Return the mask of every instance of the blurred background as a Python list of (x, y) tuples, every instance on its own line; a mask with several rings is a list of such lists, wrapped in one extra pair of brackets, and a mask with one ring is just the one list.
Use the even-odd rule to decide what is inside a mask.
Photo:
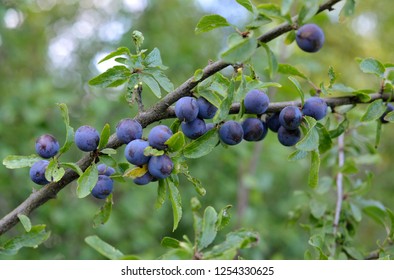
[[(124, 102), (124, 88), (100, 90), (88, 86), (89, 79), (106, 70), (111, 62), (97, 65), (98, 61), (119, 46), (134, 48), (131, 41), (131, 31), (136, 30), (143, 32), (145, 39), (143, 48), (150, 50), (156, 47), (160, 49), (163, 61), (169, 68), (166, 72), (176, 87), (212, 60), (217, 60), (219, 52), (226, 47), (226, 38), (232, 29), (220, 29), (207, 34), (195, 35), (194, 30), (200, 16), (216, 12), (241, 28), (250, 15), (233, 0), (62, 0), (0, 0), (0, 159), (10, 154), (25, 155), (33, 154), (35, 139), (43, 133), (52, 133), (62, 144), (65, 138), (65, 130), (57, 103), (66, 103), (70, 109), (71, 125), (75, 128), (87, 123), (100, 130), (105, 123), (110, 123), (112, 133), (120, 118), (133, 117), (136, 111)], [(226, 232), (241, 227), (252, 229), (260, 233), (261, 240), (258, 246), (241, 254), (248, 259), (302, 259), (308, 244), (309, 234), (292, 217), (308, 220), (306, 198), (301, 192), (307, 190), (309, 159), (293, 162), (287, 159), (293, 149), (280, 146), (274, 133), (269, 133), (264, 141), (256, 144), (244, 142), (240, 145), (226, 149), (219, 147), (203, 158), (189, 161), (191, 173), (202, 181), (208, 193), (201, 199), (203, 206), (213, 205), (217, 210), (229, 204), (233, 205), (231, 223), (217, 238), (223, 240)], [(193, 186), (182, 178), (180, 189), (184, 207), (184, 215), (176, 232), (172, 233), (172, 210), (168, 200), (159, 211), (154, 208), (157, 189), (155, 184), (137, 188), (132, 182), (115, 185), (113, 213), (108, 223), (96, 229), (92, 227), (92, 218), (102, 203), (93, 198), (77, 199), (74, 183), (59, 193), (58, 198), (50, 201), (31, 214), (33, 224), (46, 224), (51, 233), (50, 239), (36, 249), (22, 249), (18, 255), (0, 258), (15, 259), (98, 259), (102, 257), (84, 242), (84, 237), (95, 234), (127, 254), (135, 254), (147, 259), (154, 259), (164, 252), (159, 243), (164, 236), (180, 238), (185, 234), (193, 238), (192, 222), (189, 201), (195, 194)], [(370, 75), (361, 73), (355, 58), (373, 57), (384, 62), (394, 62), (393, 24), (394, 12), (390, 0), (375, 1), (359, 1), (355, 14), (342, 22), (337, 11), (322, 14), (311, 20), (323, 27), (326, 37), (325, 47), (317, 54), (302, 53), (294, 44), (284, 45), (284, 35), (269, 44), (280, 62), (291, 64), (299, 68), (317, 84), (328, 81), (327, 74), (330, 65), (337, 71), (339, 82), (358, 89), (379, 89), (379, 80)], [(388, 125), (383, 127), (382, 142), (377, 151), (381, 153), (359, 171), (362, 175), (367, 169), (375, 173), (372, 189), (368, 196), (381, 201), (389, 207), (394, 207), (394, 189), (392, 177), (394, 125)], [(4, 216), (26, 198), (36, 186), (29, 180), (28, 169), (9, 170), (0, 164), (0, 217)], [(375, 241), (384, 235), (384, 230), (365, 216), (355, 238), (366, 252), (376, 249)], [(321, 181), (332, 189), (324, 195), (331, 208), (335, 208), (335, 191), (333, 181), (335, 174), (335, 151), (322, 158)], [(283, 88), (269, 91), (272, 101), (293, 100), (299, 98), (295, 89), (285, 76), (277, 76), (276, 81), (283, 84)], [(265, 52), (261, 47), (252, 59), (262, 80), (269, 81), (265, 72), (267, 64)], [(374, 143), (375, 124), (368, 124), (362, 127), (365, 132), (365, 140)], [(63, 159), (76, 162), (83, 154), (74, 147)], [(18, 225), (1, 239), (8, 238), (23, 231), (22, 225)], [(274, 22), (255, 32), (260, 35), (278, 23)], [(157, 101), (152, 94), (146, 94), (147, 105)], [(354, 121), (362, 114), (353, 112)], [(117, 156), (122, 159), (123, 146)], [(294, 5), (294, 14), (300, 7)], [(257, 4), (269, 1), (252, 1)], [(310, 86), (303, 84), (307, 92)]]

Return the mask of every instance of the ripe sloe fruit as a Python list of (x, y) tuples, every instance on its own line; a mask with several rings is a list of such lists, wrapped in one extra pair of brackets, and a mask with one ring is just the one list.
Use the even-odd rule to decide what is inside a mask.
[(267, 109), (269, 105), (269, 99), (267, 95), (262, 91), (255, 89), (253, 89), (248, 92), (245, 97), (244, 102), (245, 109), (247, 113), (257, 114), (261, 114), (265, 112)]
[(384, 118), (389, 112), (394, 111), (394, 106), (391, 104), (387, 104), (387, 108), (385, 112), (380, 118), (381, 123), (387, 123), (389, 122), (384, 119)]
[(181, 125), (182, 131), (185, 135), (187, 137), (191, 139), (196, 139), (204, 134), (207, 130), (206, 126), (205, 121), (199, 118), (196, 118), (196, 119), (190, 122), (182, 122)]
[(132, 119), (126, 118), (127, 119), (123, 119), (117, 124), (116, 128), (116, 132), (117, 138), (125, 144), (127, 144), (133, 140), (137, 139), (141, 139), (143, 133), (143, 129), (141, 125), (138, 121)]
[(306, 52), (310, 52), (311, 53), (319, 51), (322, 47), (324, 43), (325, 39), (324, 33), (320, 27), (315, 24), (305, 24), (299, 28), (296, 34), (296, 41), (299, 48)]
[(260, 141), (264, 139), (268, 132), (268, 130), (267, 123), (263, 121), (262, 122), (264, 128), (263, 133), (259, 139), (256, 140), (259, 141)]
[(243, 138), (244, 133), (241, 124), (235, 121), (230, 120), (226, 122), (220, 127), (219, 132), (219, 137), (225, 144), (230, 145), (235, 145), (241, 142)]
[(110, 176), (115, 173), (115, 169), (111, 167), (106, 165), (107, 164), (99, 164), (97, 167), (98, 173), (99, 175), (103, 175)]
[(168, 147), (164, 144), (173, 134), (172, 132), (167, 126), (163, 125), (159, 125), (152, 128), (148, 136), (148, 141), (150, 146), (157, 149), (162, 150), (166, 149)]
[(206, 131), (208, 131), (214, 128), (215, 126), (215, 124), (213, 123), (207, 123), (206, 126)]
[(153, 178), (153, 176), (148, 172), (146, 172), (143, 176), (135, 178), (134, 180), (133, 178), (133, 182), (138, 185), (145, 185), (151, 182), (152, 182)]
[(163, 179), (167, 177), (171, 174), (172, 171), (174, 166), (172, 160), (166, 155), (162, 155), (160, 156), (152, 156), (150, 160), (149, 159), (148, 167), (149, 173), (153, 176), (158, 179)]
[(45, 177), (45, 172), (49, 163), (49, 161), (45, 160), (41, 160), (36, 162), (31, 166), (29, 173), (31, 180), (35, 183), (39, 185), (45, 185), (49, 183), (49, 182)]
[(95, 198), (100, 199), (104, 199), (110, 195), (112, 193), (113, 189), (113, 180), (107, 176), (105, 175), (99, 175), (98, 178), (98, 180), (96, 184), (92, 190), (91, 193)]
[(321, 120), (322, 119), (326, 116), (328, 107), (326, 102), (322, 99), (318, 97), (311, 97), (305, 101), (302, 111), (304, 115), (312, 117), (317, 120)]
[(201, 119), (212, 119), (215, 115), (217, 111), (217, 107), (216, 107), (203, 97), (199, 97), (197, 100), (198, 108), (199, 108), (198, 117)]
[(298, 107), (294, 106), (287, 106), (281, 110), (279, 117), (279, 121), (281, 125), (282, 126), (288, 130), (293, 130), (297, 129), (300, 125), (302, 121), (302, 113), (300, 109)]
[(281, 125), (279, 119), (280, 112), (277, 112), (271, 115), (267, 118), (267, 122), (266, 122), (269, 129), (274, 132), (278, 132), (278, 128), (279, 129)]
[(288, 130), (282, 126), (281, 126), (278, 131), (278, 139), (281, 144), (285, 146), (292, 146), (296, 144), (300, 139), (301, 137), (301, 133), (299, 128), (297, 128), (294, 130)]
[(149, 146), (149, 142), (140, 139), (136, 139), (127, 144), (126, 148), (124, 153), (127, 160), (129, 162), (135, 165), (140, 166), (144, 165), (145, 164), (149, 162), (150, 156), (145, 156), (144, 153), (144, 149)]
[(182, 121), (190, 122), (196, 119), (199, 112), (199, 108), (196, 99), (192, 97), (182, 97), (176, 102), (175, 107), (175, 113), (178, 119)]
[(243, 134), (243, 138), (247, 141), (257, 141), (261, 139), (264, 134), (264, 130), (265, 130), (263, 122), (260, 119), (256, 118), (248, 118), (243, 121), (242, 125), (244, 136)]
[(80, 150), (87, 152), (96, 150), (98, 146), (100, 138), (98, 131), (94, 128), (88, 125), (85, 125), (78, 128), (75, 133), (75, 143)]
[(43, 158), (50, 158), (54, 156), (58, 153), (59, 149), (59, 144), (55, 137), (49, 134), (45, 134), (41, 136), (36, 140), (35, 148), (37, 153), (37, 154)]

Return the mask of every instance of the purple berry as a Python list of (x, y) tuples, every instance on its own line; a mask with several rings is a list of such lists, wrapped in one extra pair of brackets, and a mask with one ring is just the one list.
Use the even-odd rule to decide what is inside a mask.
[(280, 112), (276, 112), (268, 117), (266, 122), (269, 129), (274, 132), (278, 132), (278, 128), (279, 129), (281, 125), (279, 119)]
[(96, 150), (98, 146), (100, 138), (98, 131), (94, 128), (88, 125), (85, 125), (78, 128), (75, 133), (75, 142), (78, 148), (83, 151), (88, 152)]
[(167, 155), (163, 155), (161, 156), (152, 156), (150, 160), (149, 159), (148, 167), (149, 173), (153, 176), (158, 179), (163, 179), (167, 177), (171, 174), (172, 171), (174, 166), (172, 161)]
[(243, 121), (242, 126), (243, 131), (244, 135), (243, 134), (243, 139), (247, 141), (259, 141), (264, 135), (265, 128), (263, 123), (260, 119), (256, 118), (248, 118)]
[(37, 154), (43, 158), (49, 158), (53, 157), (58, 153), (59, 149), (59, 144), (55, 137), (49, 134), (45, 134), (41, 136), (36, 140), (35, 148), (37, 153)]
[(255, 89), (253, 89), (247, 93), (245, 97), (244, 102), (245, 109), (247, 113), (258, 114), (262, 114), (268, 109), (269, 103), (270, 102), (268, 96), (262, 91)]
[(212, 119), (215, 115), (217, 111), (217, 107), (216, 107), (203, 97), (199, 97), (197, 100), (197, 102), (199, 110), (198, 117), (201, 119)]
[(45, 177), (45, 172), (49, 163), (49, 161), (45, 160), (41, 160), (36, 162), (31, 166), (29, 173), (31, 180), (35, 183), (39, 185), (45, 185), (49, 183), (49, 182)]
[(117, 138), (125, 144), (127, 144), (133, 140), (137, 139), (141, 139), (143, 133), (143, 129), (141, 125), (138, 121), (131, 119), (126, 118), (128, 119), (123, 119), (117, 124), (116, 128), (116, 132)]
[(144, 153), (145, 148), (149, 146), (149, 142), (140, 139), (136, 139), (127, 144), (126, 148), (124, 153), (127, 160), (129, 162), (135, 165), (140, 166), (147, 164), (150, 158), (150, 156), (145, 156)]
[(296, 144), (300, 139), (301, 137), (301, 133), (299, 128), (297, 128), (294, 130), (288, 130), (282, 126), (281, 126), (278, 131), (278, 139), (281, 144), (285, 146), (292, 146)]
[(305, 101), (302, 111), (304, 115), (312, 117), (317, 120), (321, 120), (322, 119), (326, 116), (328, 107), (326, 102), (322, 99), (318, 97), (311, 97)]
[(115, 173), (115, 169), (106, 165), (107, 164), (100, 164), (97, 166), (98, 172), (99, 175), (103, 175), (110, 176)]
[(244, 134), (241, 124), (235, 121), (230, 120), (226, 122), (220, 127), (219, 132), (219, 137), (225, 144), (230, 145), (235, 145), (241, 142), (243, 138)]
[(185, 135), (187, 137), (191, 139), (196, 139), (203, 135), (206, 131), (207, 131), (205, 121), (199, 118), (197, 118), (193, 121), (189, 122), (182, 122), (181, 127), (182, 127), (182, 131)]
[(302, 121), (303, 118), (301, 110), (298, 107), (294, 106), (288, 106), (284, 108), (283, 108), (279, 116), (279, 121), (281, 125), (282, 126), (288, 130), (293, 130), (297, 129), (300, 125)]
[(133, 182), (138, 185), (145, 185), (149, 183), (154, 179), (152, 175), (148, 172), (146, 172), (143, 176), (135, 178), (134, 180), (133, 178)]
[(167, 148), (168, 147), (164, 144), (173, 134), (172, 132), (167, 126), (163, 125), (159, 125), (152, 128), (148, 136), (148, 139), (149, 145), (156, 149), (163, 150)]
[(302, 26), (298, 29), (298, 30), (296, 34), (296, 42), (300, 49), (301, 49), (306, 52), (310, 52), (311, 53), (319, 51), (322, 47), (324, 43), (325, 39), (324, 33), (320, 27), (315, 24), (307, 24)]
[(110, 195), (112, 193), (113, 189), (113, 180), (107, 176), (105, 175), (99, 175), (98, 178), (98, 180), (96, 184), (92, 190), (91, 193), (95, 198), (100, 199), (104, 199)]
[(190, 122), (196, 119), (199, 112), (199, 108), (196, 99), (192, 97), (182, 97), (176, 102), (175, 107), (175, 113), (178, 119), (182, 121)]

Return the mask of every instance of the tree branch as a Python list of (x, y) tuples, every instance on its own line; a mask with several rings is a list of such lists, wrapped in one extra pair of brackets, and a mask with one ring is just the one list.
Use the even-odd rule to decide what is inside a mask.
[[(201, 78), (197, 80), (191, 77), (176, 89), (167, 95), (148, 110), (140, 113), (135, 118), (144, 128), (150, 124), (163, 119), (174, 117), (173, 110), (170, 106), (183, 96), (191, 95), (191, 90), (199, 83), (230, 65), (229, 63), (220, 60), (209, 64), (203, 70), (203, 74)], [(34, 192), (16, 208), (0, 220), (0, 236), (15, 226), (19, 221), (18, 214), (28, 215), (34, 210), (42, 205), (51, 199), (56, 198), (57, 193), (70, 183), (78, 178), (78, 174), (72, 170), (68, 169), (63, 177), (60, 181), (51, 183)], [(294, 26), (287, 23), (278, 26), (269, 31), (258, 38), (259, 42), (266, 43), (295, 28)], [(92, 154), (87, 154), (77, 162), (77, 163), (83, 171), (92, 163), (95, 158)], [(317, 13), (327, 10), (332, 10), (334, 5), (343, 0), (330, 0), (321, 5)], [(106, 148), (119, 148), (122, 144), (117, 138), (114, 133), (110, 138)], [(278, 111), (280, 107), (285, 103), (274, 103), (269, 107), (269, 112)], [(357, 103), (355, 97), (350, 97), (343, 100), (344, 104), (350, 104)], [(235, 104), (231, 109), (232, 112), (239, 109), (239, 105)], [(297, 17), (293, 17), (293, 20), (297, 21)]]

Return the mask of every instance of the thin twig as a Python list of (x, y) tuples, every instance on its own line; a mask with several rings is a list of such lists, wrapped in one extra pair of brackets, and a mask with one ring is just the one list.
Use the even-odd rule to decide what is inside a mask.
[[(336, 177), (337, 196), (335, 212), (333, 227), (333, 232), (334, 238), (335, 238), (338, 232), (340, 217), (342, 207), (343, 197), (343, 172), (339, 171)], [(345, 160), (345, 154), (344, 150), (345, 146), (345, 137), (343, 132), (338, 138), (338, 166), (340, 170), (343, 166), (344, 166)], [(336, 242), (334, 242), (334, 247), (333, 254), (335, 254), (336, 248)]]

